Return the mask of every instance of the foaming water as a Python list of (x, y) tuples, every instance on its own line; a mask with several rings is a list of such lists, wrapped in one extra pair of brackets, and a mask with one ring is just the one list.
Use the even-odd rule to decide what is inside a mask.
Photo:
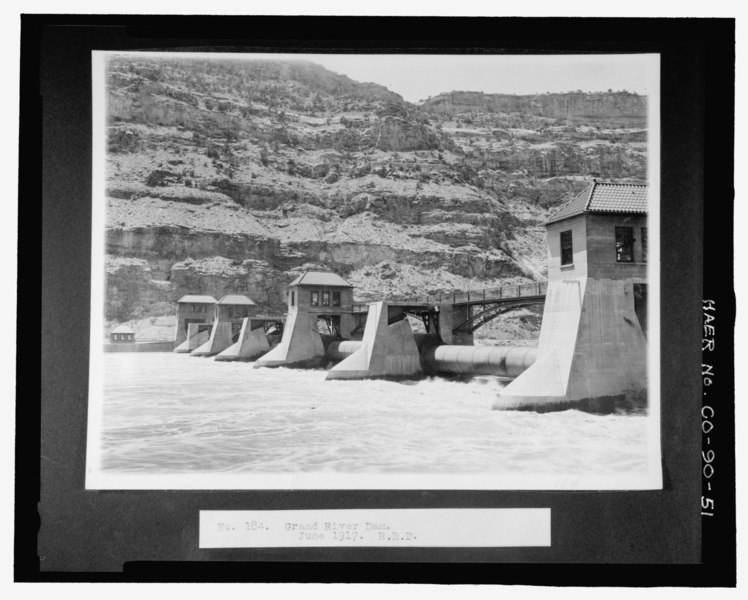
[(101, 468), (108, 473), (182, 474), (189, 473), (283, 473), (304, 472), (377, 473), (502, 473), (627, 474), (647, 468), (647, 417), (640, 415), (592, 415), (574, 410), (546, 413), (493, 411), (489, 407), (504, 382), (494, 377), (478, 377), (465, 382), (434, 377), (403, 383), (388, 381), (325, 381), (325, 370), (253, 369), (251, 364), (224, 362), (172, 353), (105, 353)]

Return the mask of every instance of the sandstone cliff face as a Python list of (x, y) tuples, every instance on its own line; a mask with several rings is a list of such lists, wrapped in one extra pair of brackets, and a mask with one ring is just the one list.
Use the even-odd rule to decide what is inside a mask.
[(285, 286), (302, 269), (332, 269), (355, 285), (358, 302), (388, 296), (490, 287), (545, 277), (544, 221), (550, 209), (583, 187), (591, 177), (642, 179), (646, 168), (645, 98), (629, 94), (580, 94), (521, 97), (463, 93), (444, 94), (415, 107), (384, 87), (356, 82), (305, 61), (191, 61), (175, 58), (114, 57), (108, 62), (108, 143), (106, 179), (107, 317), (114, 321), (170, 314), (171, 303), (186, 293), (247, 293), (266, 314), (285, 312)]
[(477, 92), (453, 92), (441, 94), (423, 102), (421, 106), (428, 112), (454, 114), (476, 112), (499, 113), (516, 113), (554, 118), (589, 120), (619, 120), (633, 122), (644, 126), (647, 111), (646, 98), (629, 92), (611, 92), (592, 93), (572, 92), (560, 94), (518, 95), (488, 94)]

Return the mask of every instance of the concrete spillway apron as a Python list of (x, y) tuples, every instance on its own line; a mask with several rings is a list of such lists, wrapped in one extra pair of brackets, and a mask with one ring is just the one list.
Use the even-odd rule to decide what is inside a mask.
[(263, 326), (251, 330), (252, 322), (251, 318), (244, 318), (239, 335), (238, 341), (221, 352), (215, 358), (216, 361), (224, 361), (251, 360), (266, 353), (271, 349)]
[(420, 357), (413, 333), (408, 321), (404, 318), (392, 324), (388, 324), (388, 305), (384, 302), (370, 303), (363, 337), (360, 347), (330, 370), (325, 379), (362, 379), (380, 377), (410, 377), (421, 372)]

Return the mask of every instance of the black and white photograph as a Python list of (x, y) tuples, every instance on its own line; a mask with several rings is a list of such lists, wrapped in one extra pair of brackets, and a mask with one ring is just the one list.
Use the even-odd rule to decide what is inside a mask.
[[(18, 143), (18, 294), (15, 356), (16, 401), (7, 443), (15, 449), (14, 579), (20, 581), (410, 584), (463, 591), (476, 583), (521, 587), (735, 586), (736, 576), (735, 270), (735, 190), (735, 18), (661, 18), (648, 10), (630, 17), (445, 17), (434, 13), (383, 16), (232, 14), (216, 4), (188, 14), (166, 13), (21, 15), (19, 128)], [(41, 247), (41, 293), (32, 289), (29, 263)]]
[(336, 489), (657, 489), (661, 488), (658, 325), (659, 56), (654, 54), (542, 55), (275, 54), (186, 52), (93, 52), (93, 136), (91, 355), (86, 485), (90, 489)]

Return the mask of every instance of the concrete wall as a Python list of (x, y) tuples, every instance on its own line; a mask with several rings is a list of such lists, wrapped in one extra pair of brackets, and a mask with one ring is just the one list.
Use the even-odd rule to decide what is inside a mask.
[(453, 329), (458, 326), (468, 318), (470, 308), (466, 305), (455, 305), (448, 303), (439, 304), (439, 327), (438, 334), (443, 344), (470, 345), (474, 345), (474, 336), (472, 333), (462, 332), (453, 333)]
[[(642, 242), (641, 227), (647, 227), (647, 216), (605, 215), (587, 215), (588, 272), (589, 276), (600, 279), (627, 279), (645, 282), (647, 275), (647, 265), (642, 259)], [(634, 262), (616, 262), (615, 231), (616, 226), (633, 227), (634, 248)]]
[[(549, 280), (564, 278), (586, 276), (588, 268), (588, 255), (587, 236), (586, 215), (576, 217), (548, 225), (547, 230), (548, 258), (548, 276)], [(572, 231), (573, 264), (561, 266), (561, 251), (560, 234), (565, 231)]]
[(104, 344), (104, 352), (171, 352), (174, 348), (174, 342), (170, 341), (155, 341), (151, 342), (120, 343), (110, 344)]

